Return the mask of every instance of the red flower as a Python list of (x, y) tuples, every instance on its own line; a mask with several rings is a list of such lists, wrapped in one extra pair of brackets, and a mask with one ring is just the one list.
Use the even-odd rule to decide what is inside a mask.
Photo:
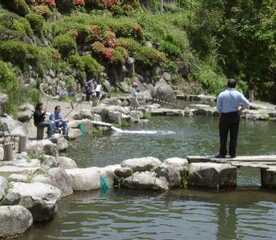
[(49, 6), (55, 6), (56, 5), (55, 0), (45, 0), (45, 3)]
[(113, 53), (113, 49), (111, 48), (105, 48), (103, 53), (103, 57), (108, 60), (111, 60)]
[(85, 0), (74, 0), (74, 5), (77, 6), (84, 6), (85, 4)]

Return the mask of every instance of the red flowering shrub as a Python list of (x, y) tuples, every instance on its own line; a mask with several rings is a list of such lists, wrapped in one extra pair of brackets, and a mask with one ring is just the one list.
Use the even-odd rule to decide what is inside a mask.
[(85, 0), (73, 0), (75, 6), (84, 6), (85, 4)]
[(56, 4), (55, 0), (45, 0), (44, 2), (49, 6), (55, 6)]
[(109, 62), (112, 58), (113, 52), (113, 48), (107, 47), (105, 47), (102, 43), (97, 41), (96, 43), (95, 41), (92, 45), (93, 52), (97, 54), (98, 56), (104, 58), (102, 59), (109, 60)]
[(113, 49), (111, 48), (105, 48), (103, 54), (102, 55), (104, 59), (105, 57), (105, 59), (110, 61), (112, 58), (113, 53)]
[(106, 8), (112, 8), (112, 6), (116, 5), (118, 2), (118, 0), (101, 0), (101, 2), (104, 6)]
[(116, 45), (116, 37), (115, 33), (109, 30), (110, 31), (106, 31), (104, 39), (104, 45), (107, 47), (114, 48)]

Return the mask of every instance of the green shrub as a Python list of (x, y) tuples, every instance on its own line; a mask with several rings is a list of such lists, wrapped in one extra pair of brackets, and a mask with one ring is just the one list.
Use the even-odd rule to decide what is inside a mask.
[(143, 64), (150, 66), (159, 65), (167, 61), (165, 54), (151, 47), (140, 47), (142, 48), (138, 48), (137, 50), (134, 54), (135, 59), (138, 61), (143, 62)]
[(19, 83), (16, 77), (15, 71), (13, 69), (11, 65), (0, 60), (0, 87), (1, 91), (2, 91), (8, 95), (9, 99), (7, 106), (7, 111), (10, 112), (14, 111), (16, 103), (15, 100), (16, 100), (15, 96), (17, 96), (17, 92), (19, 88)]
[(23, 16), (27, 15), (30, 11), (30, 10), (25, 0), (2, 0), (2, 3), (10, 10), (16, 13), (21, 16)]
[(18, 83), (15, 72), (14, 71), (11, 65), (0, 60), (0, 86), (2, 90), (3, 88), (5, 92), (10, 93), (14, 91), (18, 88)]
[(195, 72), (195, 78), (201, 83), (203, 88), (207, 90), (209, 93), (218, 94), (225, 86), (225, 81), (226, 83), (225, 77), (221, 74), (216, 73), (210, 66), (206, 64), (202, 64)]
[(122, 64), (125, 63), (126, 60), (128, 56), (128, 53), (126, 49), (122, 47), (118, 46), (120, 47), (116, 47), (113, 51), (111, 61), (113, 63), (118, 63)]
[(39, 35), (40, 36), (43, 30), (44, 20), (45, 19), (41, 16), (37, 14), (29, 14), (25, 16), (27, 17), (26, 18), (29, 22), (34, 32), (35, 33)]
[(32, 36), (33, 32), (30, 24), (25, 18), (19, 18), (13, 21), (12, 29), (13, 29), (18, 32), (22, 33), (29, 36)]
[(170, 42), (166, 41), (161, 41), (160, 45), (160, 49), (163, 53), (164, 52), (170, 56), (177, 57), (181, 55), (181, 50), (177, 46)]
[(23, 42), (11, 40), (12, 41), (4, 41), (0, 42), (0, 58), (5, 61), (13, 63), (15, 65), (20, 67), (22, 71), (28, 70), (29, 65), (33, 66), (40, 74), (45, 70), (43, 69), (49, 68), (54, 62), (56, 53), (53, 49), (49, 48), (43, 48), (34, 46)]
[(57, 48), (61, 55), (65, 58), (69, 57), (70, 55), (75, 53), (77, 48), (76, 42), (72, 34), (67, 33), (67, 34), (60, 35), (55, 38), (53, 44), (55, 48)]
[(88, 76), (88, 77), (97, 75), (104, 70), (103, 66), (98, 63), (96, 59), (95, 59), (91, 56), (87, 55), (83, 56), (80, 56), (76, 54), (71, 56), (70, 55), (69, 62), (73, 67), (82, 72), (85, 71)]
[(8, 31), (14, 31), (21, 35), (27, 35), (31, 36), (33, 32), (29, 23), (26, 19), (15, 14), (7, 11), (2, 11), (4, 12), (0, 12), (0, 26), (5, 29), (6, 33), (8, 29)]

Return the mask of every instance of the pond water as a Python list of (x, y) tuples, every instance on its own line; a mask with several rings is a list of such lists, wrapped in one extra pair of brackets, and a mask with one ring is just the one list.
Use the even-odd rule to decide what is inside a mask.
[[(259, 172), (253, 169), (241, 169), (238, 173), (238, 190), (234, 192), (224, 192), (189, 190), (178, 190), (161, 193), (116, 190), (105, 193), (95, 192), (79, 193), (64, 199), (59, 204), (59, 212), (55, 219), (48, 224), (35, 226), (21, 238), (25, 240), (63, 239), (78, 240), (103, 239), (148, 239), (164, 240), (181, 239), (202, 239), (206, 240), (243, 239), (276, 239), (276, 192), (263, 191), (258, 188), (260, 181)], [(98, 138), (84, 137), (73, 144), (69, 154), (81, 167), (96, 166), (104, 166), (120, 162), (128, 158), (151, 156), (157, 157), (163, 160), (169, 157), (184, 157), (188, 155), (208, 155), (217, 153), (218, 145), (217, 119), (200, 117), (196, 118), (184, 118), (167, 117), (163, 118), (152, 118), (148, 124), (131, 127), (130, 131), (147, 130), (152, 132), (136, 133), (118, 133)], [(270, 122), (263, 122), (241, 121), (238, 154), (243, 155), (276, 154), (276, 123)]]

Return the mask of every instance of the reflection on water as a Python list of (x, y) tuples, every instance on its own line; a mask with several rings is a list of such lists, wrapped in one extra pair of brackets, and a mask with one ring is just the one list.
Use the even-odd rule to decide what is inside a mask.
[[(238, 181), (240, 186), (252, 187), (248, 188), (241, 188), (235, 192), (217, 192), (180, 190), (161, 193), (126, 191), (113, 191), (103, 194), (99, 192), (79, 193), (69, 197), (60, 202), (58, 215), (53, 221), (46, 225), (36, 226), (21, 238), (25, 240), (46, 239), (90, 240), (95, 239), (116, 239), (127, 240), (134, 239), (161, 240), (184, 239), (224, 240), (237, 239), (276, 239), (276, 192), (262, 191), (251, 186), (258, 186), (260, 182), (259, 172), (253, 169), (240, 169)], [(94, 139), (87, 137), (81, 140), (69, 154), (83, 167), (94, 165), (101, 166), (118, 163), (123, 159), (151, 155), (163, 159), (174, 156), (182, 157), (194, 154), (215, 154), (218, 146), (217, 137), (217, 121), (213, 119), (200, 118), (196, 119), (178, 118), (165, 118), (161, 119), (154, 119), (146, 126), (130, 128), (134, 130), (146, 129), (156, 131), (174, 131), (175, 135), (115, 135)], [(242, 154), (267, 154), (276, 152), (276, 124), (267, 122), (241, 122), (240, 144), (238, 152)]]

